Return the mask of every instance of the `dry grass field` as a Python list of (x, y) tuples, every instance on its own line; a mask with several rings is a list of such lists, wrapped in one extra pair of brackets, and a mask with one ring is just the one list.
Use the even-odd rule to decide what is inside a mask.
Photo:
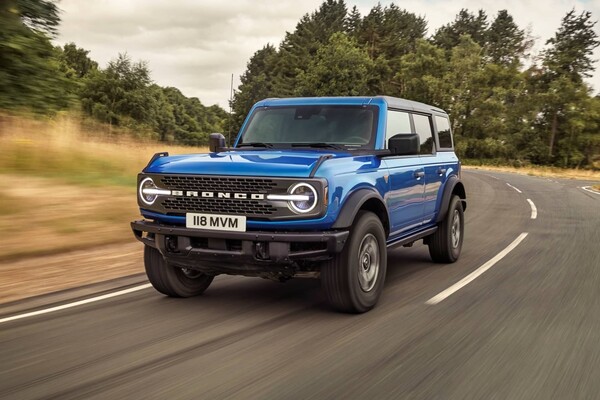
[(205, 149), (168, 145), (135, 139), (121, 132), (117, 134), (101, 127), (90, 129), (78, 118), (67, 116), (59, 116), (52, 120), (34, 120), (20, 117), (0, 116), (0, 181), (3, 189), (0, 193), (0, 230), (5, 233), (0, 245), (0, 261), (30, 256), (47, 254), (133, 240), (128, 223), (138, 215), (135, 193), (136, 176), (156, 151), (168, 151), (173, 154), (197, 152), (205, 152)]

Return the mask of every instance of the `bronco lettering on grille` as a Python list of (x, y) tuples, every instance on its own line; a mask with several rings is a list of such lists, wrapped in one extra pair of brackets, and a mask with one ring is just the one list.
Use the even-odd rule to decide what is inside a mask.
[(194, 197), (228, 199), (232, 198), (237, 199), (265, 200), (265, 194), (257, 193), (237, 193), (215, 192), (210, 192), (188, 191), (172, 191), (171, 195), (175, 196)]

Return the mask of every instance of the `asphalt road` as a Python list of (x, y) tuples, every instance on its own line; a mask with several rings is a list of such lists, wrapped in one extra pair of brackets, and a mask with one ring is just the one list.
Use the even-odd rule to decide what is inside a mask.
[[(466, 214), (466, 232), (463, 253), (456, 265), (431, 264), (425, 245), (396, 249), (390, 255), (385, 292), (377, 308), (364, 315), (346, 315), (330, 312), (316, 280), (294, 280), (284, 284), (251, 278), (219, 276), (202, 298), (169, 299), (147, 289), (51, 313), (0, 323), (0, 398), (21, 399), (128, 398), (211, 399), (234, 398), (275, 399), (596, 399), (600, 397), (600, 196), (580, 189), (585, 183), (480, 171), (464, 172), (469, 204)], [(481, 275), (437, 304), (427, 304), (428, 300), (460, 281), (495, 257), (523, 233), (529, 233), (521, 243)], [(534, 220), (528, 198), (536, 205), (537, 215)]]

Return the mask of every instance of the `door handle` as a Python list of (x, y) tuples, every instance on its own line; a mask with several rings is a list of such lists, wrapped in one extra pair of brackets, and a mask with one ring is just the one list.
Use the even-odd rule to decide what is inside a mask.
[(425, 172), (423, 171), (418, 171), (414, 173), (414, 177), (418, 180), (425, 176)]
[(445, 174), (447, 170), (446, 168), (440, 168), (437, 170), (437, 174), (441, 176)]

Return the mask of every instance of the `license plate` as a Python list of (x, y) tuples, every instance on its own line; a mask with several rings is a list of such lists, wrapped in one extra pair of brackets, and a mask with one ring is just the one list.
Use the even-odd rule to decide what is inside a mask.
[(244, 216), (218, 215), (216, 214), (186, 213), (186, 227), (190, 228), (210, 230), (246, 232), (246, 217)]

